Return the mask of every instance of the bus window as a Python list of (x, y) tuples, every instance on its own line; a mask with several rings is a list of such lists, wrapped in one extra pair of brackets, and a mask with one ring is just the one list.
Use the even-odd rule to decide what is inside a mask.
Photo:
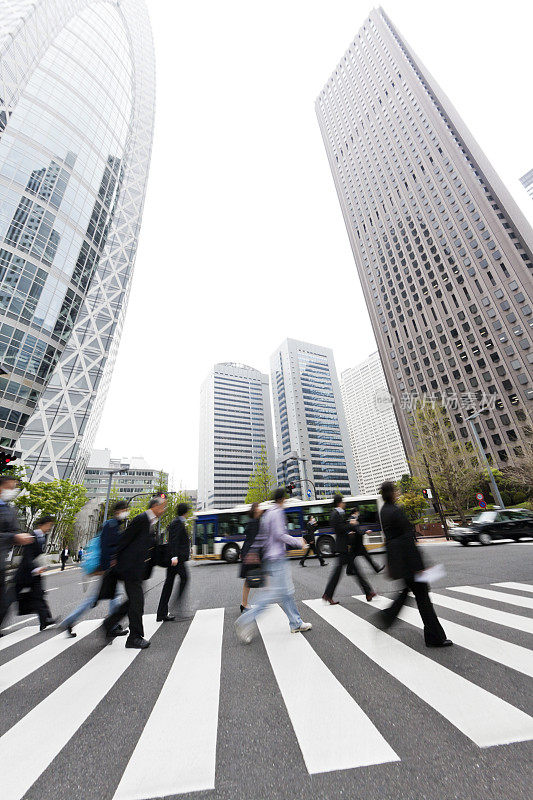
[(300, 513), (297, 511), (287, 511), (286, 514), (286, 518), (288, 530), (291, 535), (295, 535), (301, 531), (300, 517)]
[(366, 525), (379, 523), (377, 507), (377, 501), (366, 501), (364, 502), (358, 502), (348, 503), (346, 511), (349, 514), (355, 510), (359, 510), (359, 524)]
[(318, 524), (318, 530), (330, 528), (329, 521), (331, 513), (331, 508), (324, 508), (324, 506), (311, 506), (304, 509), (304, 527), (306, 524), (310, 516), (314, 516)]

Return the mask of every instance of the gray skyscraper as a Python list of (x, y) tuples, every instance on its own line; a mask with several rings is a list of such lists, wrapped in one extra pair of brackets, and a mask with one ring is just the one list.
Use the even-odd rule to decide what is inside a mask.
[(122, 329), (132, 275), (150, 157), (154, 106), (154, 64), (149, 22), (143, 0), (94, 3), (88, 0), (37, 0), (31, 3), (5, 0), (2, 11), (4, 37), (0, 37), (0, 335), (0, 363), (8, 374), (0, 380), (0, 444), (9, 448), (17, 442), (33, 481), (60, 478), (82, 479), (107, 390)]
[(273, 437), (268, 376), (246, 365), (233, 363), (219, 363), (213, 367), (201, 388), (198, 509), (230, 507), (244, 502), (247, 493), (249, 477), (260, 459), (262, 448), (265, 448), (268, 463), (273, 477), (275, 473)]
[(529, 196), (533, 199), (533, 169), (530, 170), (524, 175), (520, 178), (520, 181), (526, 190)]
[[(295, 481), (296, 485), (295, 493), (305, 498), (312, 485), (305, 481), (312, 481), (318, 498), (330, 496), (336, 489), (347, 495), (357, 493), (358, 485), (332, 349), (327, 348), (287, 338), (271, 357), (271, 369), (278, 465), (278, 482), (282, 484)], [(282, 458), (293, 452), (306, 461), (291, 460), (284, 462)]]
[(452, 428), (449, 435), (465, 441), (470, 437), (465, 416), (485, 404), (490, 410), (476, 422), (485, 451), (497, 465), (520, 455), (523, 422), (533, 409), (532, 350), (533, 231), (445, 94), (398, 32), (382, 9), (372, 11), (317, 99), (316, 110), (374, 332), (408, 455), (413, 449), (406, 411), (414, 396), (433, 395), (448, 404)]

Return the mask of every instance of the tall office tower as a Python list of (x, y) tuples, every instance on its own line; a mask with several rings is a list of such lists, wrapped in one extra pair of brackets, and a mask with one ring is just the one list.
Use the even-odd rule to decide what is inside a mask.
[(366, 494), (376, 492), (383, 481), (399, 479), (403, 474), (410, 472), (393, 407), (390, 403), (386, 381), (379, 353), (375, 352), (357, 366), (344, 370), (341, 374), (341, 392), (359, 486), (359, 491)]
[(198, 509), (230, 507), (244, 502), (248, 489), (249, 478), (260, 458), (264, 446), (271, 473), (275, 475), (274, 450), (268, 376), (246, 365), (233, 363), (219, 363), (214, 366), (201, 387)]
[(21, 448), (32, 481), (68, 477), (81, 482), (111, 376), (126, 310), (142, 212), (151, 148), (154, 102), (154, 63), (149, 21), (143, 0), (96, 2), (89, 0), (5, 0), (2, 7), (2, 33), (0, 37), (0, 368), (0, 446)]
[(533, 199), (533, 169), (530, 170), (524, 175), (520, 178), (520, 181), (526, 190), (529, 196)]
[(533, 412), (532, 347), (533, 231), (449, 100), (382, 10), (372, 11), (317, 99), (316, 111), (389, 388), (396, 405), (401, 434), (408, 456), (414, 448), (408, 423), (410, 398), (429, 394), (446, 400), (452, 425), (450, 434), (460, 441), (470, 438), (466, 417), (486, 400), (490, 410), (476, 421), (483, 447), (496, 465), (520, 455), (524, 421)]
[[(295, 495), (320, 498), (329, 497), (336, 489), (345, 494), (356, 494), (358, 490), (357, 478), (347, 429), (333, 354), (331, 349), (287, 338), (271, 357), (271, 369), (277, 449), (277, 477), (280, 484), (295, 482), (296, 486)], [(295, 453), (300, 460), (284, 460), (290, 453)]]

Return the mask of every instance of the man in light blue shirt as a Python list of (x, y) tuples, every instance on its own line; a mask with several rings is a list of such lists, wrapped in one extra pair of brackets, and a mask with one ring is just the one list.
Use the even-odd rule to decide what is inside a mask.
[(268, 584), (260, 594), (255, 605), (238, 619), (235, 624), (236, 635), (244, 643), (248, 643), (253, 639), (256, 630), (255, 621), (259, 614), (263, 612), (267, 606), (273, 603), (279, 603), (288, 618), (291, 633), (305, 632), (312, 628), (312, 624), (303, 622), (299, 614), (294, 598), (294, 588), (289, 564), (286, 557), (286, 544), (291, 545), (296, 548), (305, 548), (305, 541), (300, 537), (293, 537), (288, 533), (285, 513), (283, 508), (285, 499), (285, 490), (279, 487), (274, 493), (273, 499), (275, 503), (274, 507), (267, 511), (261, 519), (259, 532), (246, 557), (246, 563), (259, 563), (259, 554), (262, 550), (263, 571), (268, 575)]

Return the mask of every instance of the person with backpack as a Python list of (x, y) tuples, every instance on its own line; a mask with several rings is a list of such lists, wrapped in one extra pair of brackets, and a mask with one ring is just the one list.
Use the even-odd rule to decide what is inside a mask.
[[(109, 572), (116, 562), (116, 552), (128, 515), (128, 502), (119, 500), (114, 506), (112, 516), (105, 522), (100, 533), (90, 544), (86, 551), (84, 565), (89, 570), (88, 574), (104, 574), (102, 581), (98, 585), (97, 591), (93, 593), (59, 624), (59, 628), (67, 632), (68, 636), (76, 637), (73, 626), (84, 613), (95, 606), (102, 597), (104, 584), (109, 584)], [(113, 613), (119, 604), (120, 592), (117, 591), (117, 581), (116, 578), (110, 594), (108, 587), (105, 595), (109, 601), (109, 614)], [(123, 629), (121, 625), (116, 625), (113, 633), (118, 636), (127, 635), (128, 631)]]

